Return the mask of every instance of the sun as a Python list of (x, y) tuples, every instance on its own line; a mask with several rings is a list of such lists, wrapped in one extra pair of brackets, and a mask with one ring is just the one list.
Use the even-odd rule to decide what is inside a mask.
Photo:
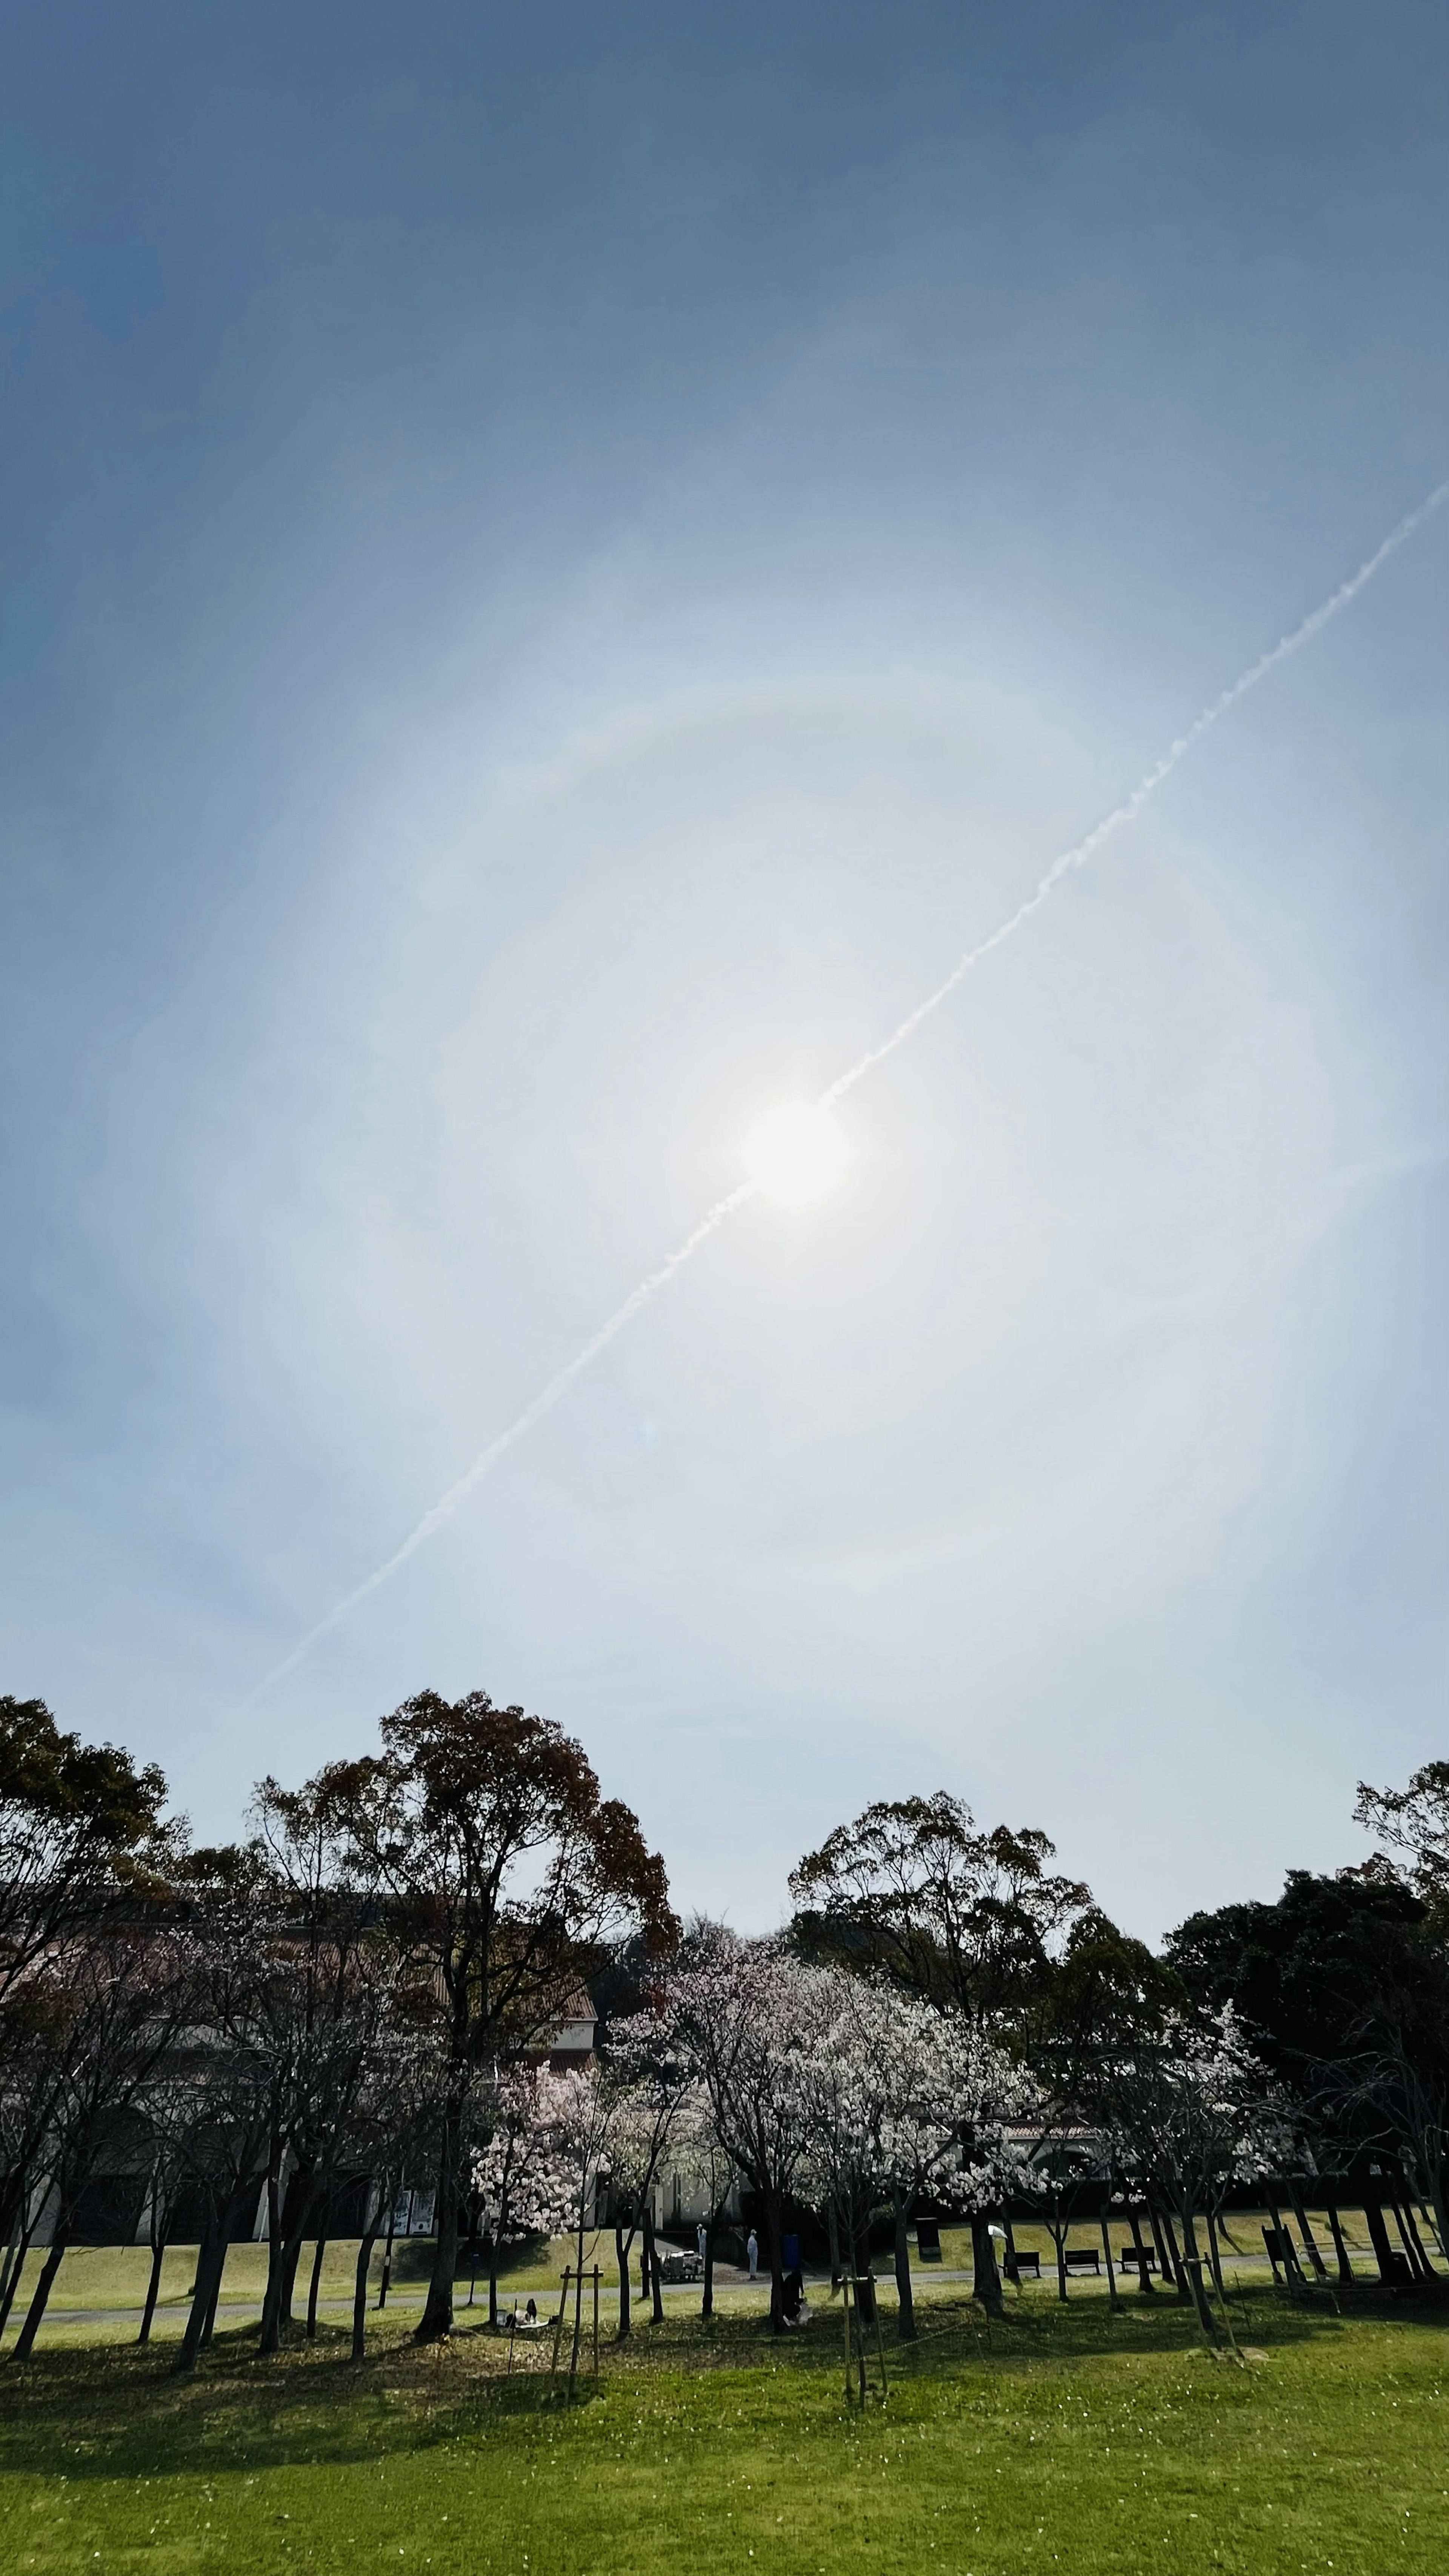
[(821, 1105), (800, 1101), (780, 1104), (760, 1116), (744, 1140), (743, 1155), (746, 1171), (762, 1195), (784, 1208), (803, 1208), (825, 1195), (838, 1183), (848, 1160), (847, 1142), (831, 1112)]

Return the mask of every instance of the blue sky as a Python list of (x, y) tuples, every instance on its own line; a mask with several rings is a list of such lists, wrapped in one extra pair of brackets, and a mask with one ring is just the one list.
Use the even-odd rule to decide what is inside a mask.
[(230, 1830), (250, 1780), (355, 1748), (409, 1690), (483, 1687), (563, 1720), (666, 1850), (681, 1900), (767, 1923), (798, 1853), (869, 1797), (946, 1784), (992, 1819), (1039, 1823), (1134, 1929), (1353, 1854), (1352, 1791), (1445, 1750), (1444, 516), (1201, 746), (1145, 814), (848, 1103), (848, 1183), (805, 1217), (746, 1209), (400, 1576), (250, 1708), (243, 1701), (733, 1180), (750, 1117), (841, 1072), (1133, 782), (1206, 700), (1347, 574), (1445, 472), (1444, 24), (1433, 7), (1016, 7), (72, 7), (13, 10), (4, 39), (3, 912), (3, 1684), (163, 1761), (201, 1829)]

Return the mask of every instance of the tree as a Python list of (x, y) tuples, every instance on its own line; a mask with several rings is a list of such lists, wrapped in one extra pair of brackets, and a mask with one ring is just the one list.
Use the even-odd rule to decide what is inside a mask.
[(570, 2390), (577, 2374), (582, 2330), (582, 2286), (584, 2242), (591, 2194), (596, 2194), (600, 2168), (607, 2155), (615, 2107), (594, 2069), (558, 2074), (545, 2070), (540, 2078), (540, 2103), (568, 2175), (571, 2212), (576, 2224), (576, 2259), (574, 2265), (574, 2316), (571, 2345)]
[(136, 1768), (129, 1755), (110, 1746), (86, 1746), (78, 1735), (61, 1733), (44, 1701), (0, 1695), (0, 2242), (17, 2250), (0, 2288), (0, 2327), (13, 2292), (34, 2212), (37, 2164), (63, 2081), (69, 1988), (66, 1952), (78, 1942), (83, 1951), (106, 1911), (142, 1899), (170, 1858), (179, 1835), (162, 1822), (167, 1786), (159, 1768)]
[(569, 2225), (574, 2215), (572, 2166), (561, 2151), (556, 2110), (543, 2069), (520, 2065), (496, 2077), (485, 2116), (486, 2139), (473, 2155), (472, 2178), (489, 2247), (489, 2324), (497, 2325), (497, 2281), (499, 2250), (504, 2245), (532, 2235), (554, 2235)]
[[(1372, 2151), (1402, 2158), (1443, 2232), (1449, 2225), (1446, 2119), (1449, 2115), (1449, 1955), (1442, 1898), (1435, 1894), (1433, 1816), (1424, 1812), (1420, 1773), (1396, 1806), (1389, 1793), (1363, 1792), (1360, 1799), (1384, 1798), (1396, 1831), (1404, 1810), (1417, 1888), (1385, 1857), (1329, 1875), (1290, 1871), (1277, 1904), (1242, 1904), (1192, 1916), (1167, 1938), (1167, 1960), (1189, 1997), (1211, 2007), (1231, 2001), (1268, 2066), (1293, 2097), (1296, 2126), (1338, 2167)], [(1285, 2178), (1303, 2228), (1307, 2217), (1292, 2176)], [(1376, 2237), (1382, 2269), (1389, 2253), (1380, 2229)]]
[(685, 2128), (697, 2083), (693, 2055), (676, 2013), (657, 2009), (631, 2015), (612, 2024), (601, 2070), (601, 2084), (608, 2106), (607, 2166), (619, 2285), (618, 2337), (623, 2341), (631, 2331), (629, 2257), (636, 2233), (643, 2227), (644, 2271), (656, 2322), (662, 2322), (663, 2312), (653, 2213), (653, 2194), (663, 2159)]
[(195, 2114), (184, 2139), (188, 2179), (205, 2209), (190, 2309), (174, 2369), (188, 2375), (212, 2331), (228, 2247), (243, 2229), (249, 2236), (276, 2149), (278, 2084), (273, 2029), (272, 1968), (258, 1934), (256, 1854), (228, 1845), (189, 1853), (177, 1877), (184, 1919), (195, 1946), (197, 1991), (192, 2044), (188, 2050)]
[(1213, 2014), (1168, 2017), (1159, 2035), (1114, 2058), (1099, 2059), (1085, 2088), (1105, 2143), (1117, 2162), (1141, 2179), (1175, 2215), (1181, 2226), (1188, 2288), (1205, 2335), (1216, 2340), (1202, 2279), (1195, 2221), (1214, 2210), (1228, 2181), (1253, 2178), (1292, 2159), (1291, 2106), (1247, 2041), (1231, 2005)]
[[(268, 2165), (269, 2264), (260, 2349), (276, 2351), (290, 2322), (293, 2288), (302, 2242), (324, 2212), (351, 2157), (353, 2123), (370, 2073), (382, 2071), (401, 2043), (403, 2019), (421, 2000), (411, 1989), (403, 1954), (379, 1922), (357, 1871), (351, 1831), (359, 1766), (334, 1762), (293, 1793), (268, 1777), (253, 1795), (256, 1939), (269, 1971), (255, 1986), (273, 2068), (272, 2127)], [(291, 2168), (285, 2198), (281, 2189), (284, 2159)], [(318, 2234), (314, 2284), (320, 2268), (323, 2239)]]
[(982, 1833), (965, 1803), (944, 1793), (873, 1805), (802, 1860), (789, 1881), (798, 1909), (792, 1933), (805, 1955), (878, 1970), (907, 1991), (979, 2019), (1024, 2013), (1047, 1982), (1053, 1952), (1092, 1900), (1085, 1884), (1050, 1872), (1055, 1847), (1041, 1831), (1000, 1826)]
[(386, 1919), (421, 1974), (433, 1982), (445, 2074), (439, 2106), (435, 2256), (419, 2340), (451, 2330), (469, 2090), (482, 2071), (514, 2062), (549, 2026), (605, 1941), (638, 1932), (657, 1955), (677, 1939), (662, 1861), (647, 1848), (631, 1810), (605, 1799), (581, 1747), (553, 1724), (475, 1692), (453, 1704), (424, 1691), (382, 1721), (383, 1755), (353, 1767), (349, 1827), (357, 1867), (386, 1902)]
[(1423, 1903), (1449, 1910), (1449, 1761), (1433, 1761), (1416, 1771), (1403, 1791), (1377, 1790), (1359, 1783), (1354, 1819), (1409, 1856), (1411, 1883)]
[(111, 1746), (89, 1746), (59, 1731), (44, 1701), (0, 1696), (0, 2001), (76, 1926), (88, 1927), (100, 1906), (148, 1876), (147, 1862), (164, 1857), (168, 1846), (161, 1818), (167, 1792), (163, 1773), (153, 1765), (137, 1771), (129, 1755)]
[(811, 2143), (814, 2111), (808, 2079), (809, 2061), (829, 2024), (834, 1989), (829, 1975), (802, 1962), (780, 1941), (744, 1941), (723, 1926), (696, 1926), (683, 1963), (670, 1982), (678, 2028), (709, 2097), (713, 2122), (722, 2146), (757, 2197), (764, 2220), (771, 2271), (771, 2331), (783, 2332), (783, 2221), (786, 2202)]
[(66, 2019), (61, 2069), (50, 2107), (46, 2157), (53, 2201), (51, 2240), (13, 2356), (23, 2361), (31, 2350), (85, 2193), (120, 2128), (165, 2065), (191, 2007), (193, 1990), (186, 1944), (174, 1935), (144, 1923), (98, 1927), (87, 1942), (68, 1942), (65, 1953)]
[(978, 2036), (961, 2017), (939, 2011), (879, 1980), (821, 1971), (831, 1979), (833, 2011), (809, 2064), (806, 2079), (812, 2106), (812, 2139), (806, 2165), (815, 2198), (834, 2207), (857, 2271), (866, 2268), (869, 2220), (873, 2208), (884, 2199), (893, 2211), (899, 2336), (908, 2341), (916, 2335), (907, 2237), (910, 2221), (922, 2196), (950, 2192), (963, 2169), (963, 2146), (980, 2101), (967, 2071), (979, 2049)]

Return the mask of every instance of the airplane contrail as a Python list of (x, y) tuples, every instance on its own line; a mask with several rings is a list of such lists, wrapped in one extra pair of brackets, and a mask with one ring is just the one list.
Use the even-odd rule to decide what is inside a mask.
[(821, 1096), (821, 1106), (833, 1105), (902, 1044), (942, 1005), (980, 961), (1006, 942), (1048, 899), (1067, 873), (1083, 867), (1107, 838), (1131, 821), (1202, 736), (1270, 674), (1313, 638), (1365, 588), (1385, 562), (1449, 499), (1449, 482), (1444, 482), (1398, 523), (1372, 555), (1297, 627), (1283, 637), (1202, 710), (1128, 796), (1093, 828), (1084, 839), (1054, 860), (1031, 895), (989, 935), (962, 955), (947, 977), (901, 1021), (884, 1040), (864, 1052)]
[[(1056, 858), (1028, 897), (985, 938), (963, 953), (945, 979), (820, 1095), (820, 1107), (832, 1107), (933, 1015), (978, 964), (1007, 941), (1044, 904), (1067, 874), (1084, 866), (1108, 838), (1132, 820), (1207, 731), (1353, 601), (1388, 560), (1449, 498), (1448, 480), (1400, 520), (1375, 551), (1315, 609), (1206, 706), (1135, 787), (1082, 840)], [(557, 1404), (575, 1380), (728, 1219), (757, 1194), (757, 1184), (747, 1180), (716, 1202), (679, 1246), (640, 1282), (604, 1323), (428, 1511), (392, 1555), (341, 1600), (254, 1687), (240, 1705), (243, 1710), (299, 1666), (315, 1644), (344, 1621), (446, 1523), (493, 1466)]]

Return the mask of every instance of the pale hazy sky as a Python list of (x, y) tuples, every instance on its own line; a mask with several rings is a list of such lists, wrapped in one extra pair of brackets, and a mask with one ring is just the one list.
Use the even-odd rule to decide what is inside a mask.
[(249, 1711), (239, 1705), (734, 1180), (751, 1116), (839, 1074), (1129, 788), (1203, 702), (1346, 575), (1445, 472), (1444, 18), (1438, 6), (740, 6), (48, 6), (11, 11), (4, 44), (3, 1076), (3, 1687), (163, 1761), (201, 1829), (232, 1830), (249, 1781), (355, 1749), (410, 1690), (482, 1687), (563, 1721), (666, 1851), (679, 1899), (767, 1923), (799, 1852), (870, 1797), (947, 1785), (989, 1819), (1039, 1824), (1134, 1929), (1356, 1854), (1352, 1786), (1446, 1752), (1445, 517), (1194, 753), (1152, 807), (841, 1110), (854, 1150), (847, 1184), (806, 1216), (744, 1209), (423, 1552)]

